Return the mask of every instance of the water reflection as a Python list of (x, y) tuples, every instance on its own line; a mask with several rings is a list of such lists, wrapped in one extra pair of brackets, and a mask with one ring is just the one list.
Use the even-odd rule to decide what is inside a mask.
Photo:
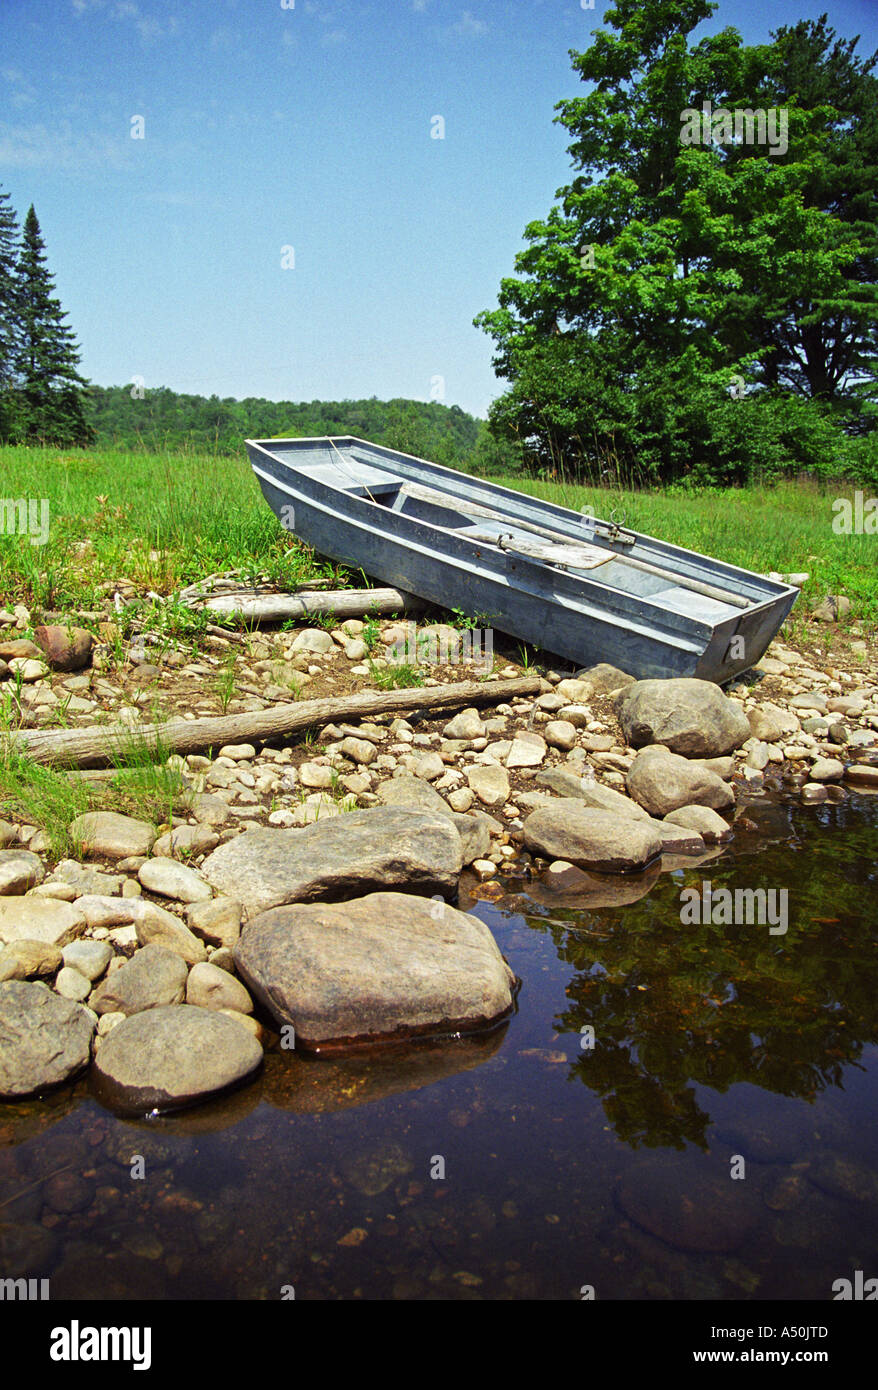
[[(100, 1108), (84, 1079), (42, 1101), (0, 1106), (0, 1266), (18, 1273), (52, 1275), (52, 1298), (275, 1298), (288, 1282), (305, 1298), (575, 1298), (586, 1281), (604, 1298), (828, 1297), (833, 1278), (871, 1265), (878, 1242), (878, 1127), (877, 799), (805, 809), (767, 797), (740, 808), (733, 840), (713, 859), (623, 880), (587, 875), (559, 890), (538, 882), (499, 905), (463, 902), (490, 924), (522, 985), (515, 1014), (494, 1032), (349, 1057), (310, 1059), (271, 1046), (255, 1083), (199, 1108), (151, 1121), (122, 1120)], [(679, 891), (708, 879), (718, 886), (789, 889), (788, 934), (772, 937), (766, 927), (682, 926)], [(728, 1183), (728, 1156), (742, 1153), (749, 1164), (747, 1183)], [(432, 1177), (437, 1155), (448, 1165), (445, 1180)], [(132, 1177), (132, 1159), (144, 1159), (145, 1180)], [(594, 1028), (595, 1048), (582, 1048), (584, 1026)], [(511, 872), (505, 883), (514, 893), (525, 885)]]
[[(805, 835), (792, 805), (761, 803), (742, 812), (736, 837), (720, 863), (662, 877), (638, 905), (617, 913), (595, 911), (593, 894), (571, 904), (569, 895), (557, 896), (550, 914), (530, 911), (527, 924), (550, 935), (560, 960), (573, 969), (566, 991), (570, 1004), (554, 1021), (560, 1033), (582, 1036), (582, 1029), (593, 1028), (594, 1048), (582, 1047), (569, 1072), (597, 1094), (618, 1136), (631, 1146), (706, 1146), (711, 1116), (695, 1087), (721, 1092), (744, 1081), (780, 1095), (811, 1100), (827, 1086), (841, 1086), (844, 1068), (858, 1064), (865, 1046), (878, 1038), (878, 901), (865, 897), (878, 881), (870, 812), (852, 814), (847, 805), (821, 807), (816, 818), (821, 829), (846, 832), (844, 839)], [(681, 924), (681, 888), (701, 889), (705, 878), (717, 889), (788, 890), (789, 919), (786, 935), (771, 935), (767, 925)]]

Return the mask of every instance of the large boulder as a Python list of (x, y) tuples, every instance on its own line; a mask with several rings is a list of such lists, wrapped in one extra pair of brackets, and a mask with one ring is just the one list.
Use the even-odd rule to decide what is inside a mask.
[(640, 871), (662, 851), (662, 837), (652, 825), (627, 815), (588, 806), (576, 799), (562, 799), (533, 812), (524, 822), (523, 835), (526, 848), (548, 859), (565, 861), (578, 866), (602, 872)]
[(673, 752), (689, 758), (713, 757), (729, 753), (743, 744), (751, 735), (747, 718), (740, 706), (726, 697), (718, 686), (711, 682), (692, 678), (675, 678), (666, 680), (642, 680), (630, 685), (619, 700), (618, 717), (627, 742), (634, 747), (662, 744)]
[(89, 1062), (94, 1023), (87, 1011), (78, 1004), (61, 998), (44, 984), (12, 980), (0, 984), (0, 1097), (8, 1098), (31, 1095), (62, 1082), (85, 1066)]
[(281, 1024), (293, 1024), (298, 1042), (312, 1048), (334, 1043), (359, 1042), (431, 1032), (472, 1029), (491, 1024), (511, 1010), (514, 979), (485, 923), (442, 903), (395, 893), (374, 893), (346, 903), (286, 906), (262, 914), (247, 926), (234, 951), (236, 968), (255, 994)]
[(461, 839), (448, 814), (422, 813), (393, 807), (377, 807), (319, 821), (303, 829), (248, 831), (216, 849), (202, 864), (201, 874), (217, 891), (244, 901), (249, 918), (276, 906), (299, 902), (332, 901), (374, 890), (391, 889), (412, 893), (454, 895), (462, 865)]
[(119, 1022), (104, 1039), (94, 1061), (94, 1087), (100, 1099), (125, 1113), (174, 1110), (197, 1103), (246, 1080), (260, 1066), (264, 1052), (252, 1032), (217, 1010), (185, 1004), (158, 1007)]
[(701, 805), (719, 811), (734, 805), (734, 792), (721, 778), (707, 768), (668, 751), (664, 746), (650, 746), (639, 751), (627, 775), (627, 787), (631, 797), (653, 816), (660, 818), (684, 806)]

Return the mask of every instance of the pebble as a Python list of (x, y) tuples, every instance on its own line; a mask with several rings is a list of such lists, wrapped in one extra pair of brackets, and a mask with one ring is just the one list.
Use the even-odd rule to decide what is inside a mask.
[(88, 981), (96, 981), (105, 972), (113, 956), (112, 949), (103, 941), (80, 939), (64, 947), (62, 951), (64, 966), (74, 969)]
[(87, 999), (91, 991), (91, 981), (78, 970), (66, 965), (58, 972), (54, 987), (57, 993), (64, 998), (77, 1002), (82, 1002)]
[(563, 719), (549, 721), (545, 726), (544, 733), (547, 744), (563, 751), (568, 751), (573, 748), (576, 740), (576, 727), (571, 721)]
[(844, 774), (844, 764), (836, 759), (818, 758), (812, 765), (810, 772), (812, 782), (819, 783), (840, 781)]
[(256, 757), (257, 750), (254, 745), (247, 743), (240, 744), (228, 744), (221, 747), (218, 756), (228, 758), (235, 762), (251, 760)]

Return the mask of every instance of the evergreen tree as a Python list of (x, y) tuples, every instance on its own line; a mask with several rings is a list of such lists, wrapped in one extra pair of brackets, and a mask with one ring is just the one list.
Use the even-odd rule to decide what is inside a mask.
[(11, 205), (9, 194), (0, 192), (0, 443), (5, 442), (15, 435), (14, 412), (14, 392), (16, 365), (19, 353), (20, 329), (17, 276), (19, 231), (15, 212)]
[(18, 355), (19, 398), (21, 419), (20, 436), (27, 441), (79, 446), (91, 442), (93, 433), (86, 417), (86, 380), (78, 373), (79, 353), (73, 333), (54, 293), (54, 281), (47, 267), (43, 240), (35, 211), (31, 205), (24, 223), (18, 280), (18, 299), (21, 333)]

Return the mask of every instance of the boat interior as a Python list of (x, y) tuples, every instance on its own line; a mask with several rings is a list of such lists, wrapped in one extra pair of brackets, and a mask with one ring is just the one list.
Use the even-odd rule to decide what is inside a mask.
[(693, 581), (680, 581), (669, 571), (653, 572), (635, 557), (594, 543), (594, 536), (584, 529), (582, 541), (528, 521), (503, 516), (503, 512), (459, 498), (435, 485), (428, 487), (405, 479), (348, 452), (336, 451), (323, 461), (309, 464), (302, 470), (315, 481), (369, 501), (387, 511), (439, 529), (473, 543), (497, 547), (507, 555), (507, 566), (537, 565), (567, 572), (655, 603), (662, 608), (713, 626), (754, 606), (754, 601), (706, 583), (692, 587)]

